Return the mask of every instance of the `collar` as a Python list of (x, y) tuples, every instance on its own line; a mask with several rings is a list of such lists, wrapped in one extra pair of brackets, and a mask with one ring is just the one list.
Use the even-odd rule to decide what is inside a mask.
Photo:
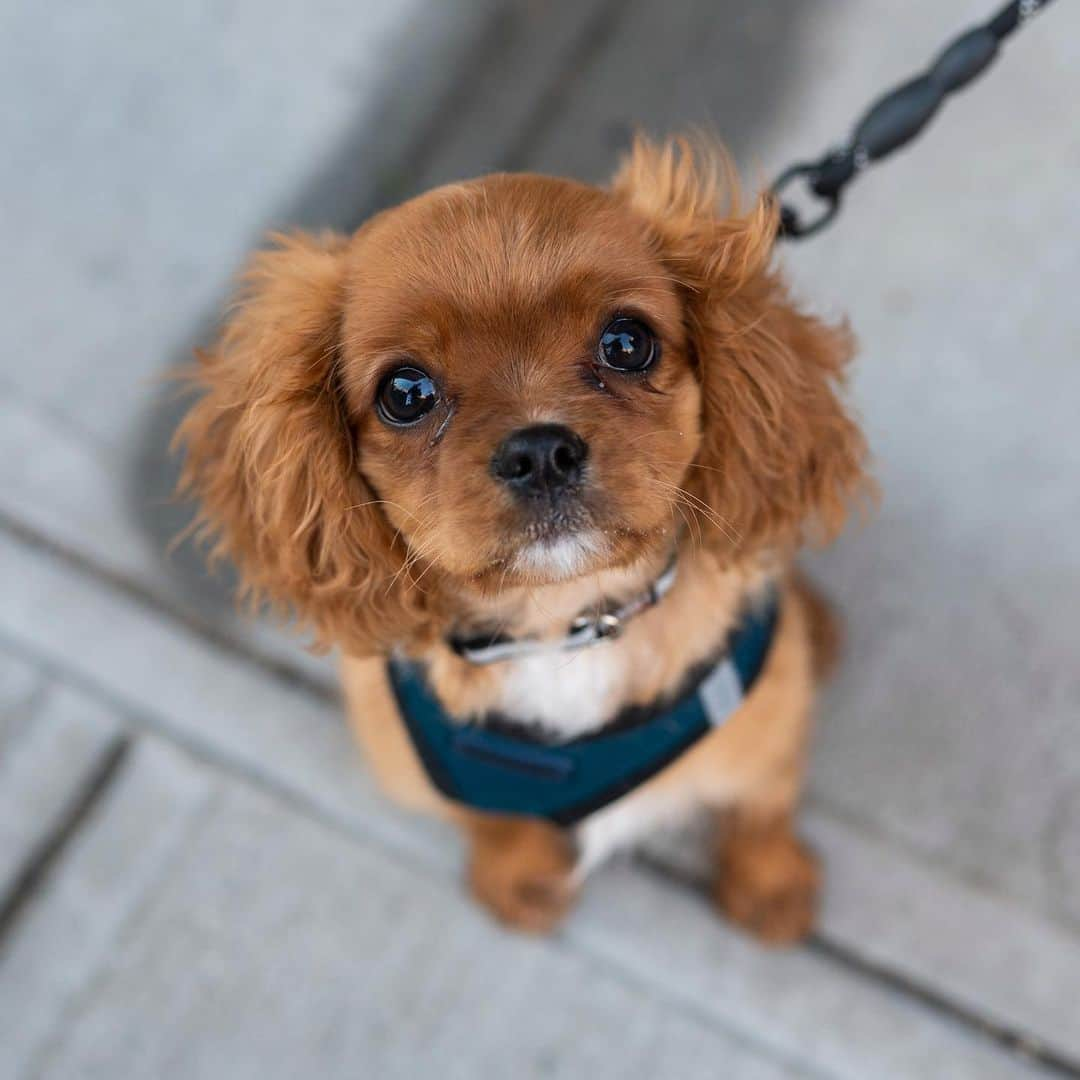
[(750, 692), (765, 666), (778, 621), (780, 606), (777, 592), (773, 590), (760, 602), (746, 606), (719, 655), (689, 676), (688, 683), (672, 696), (645, 709), (625, 710), (596, 732), (559, 745), (545, 744), (521, 726), (491, 728), (483, 722), (462, 722), (448, 715), (429, 685), (422, 666), (397, 659), (390, 662), (389, 673), (398, 706), (417, 754), (434, 786), (450, 800), (485, 812), (538, 817), (568, 827), (633, 790), (679, 757), (707, 733), (727, 721)]
[(659, 577), (646, 589), (623, 604), (603, 610), (583, 612), (574, 619), (567, 634), (558, 639), (511, 638), (500, 635), (484, 635), (467, 638), (451, 638), (448, 643), (457, 655), (475, 665), (485, 665), (532, 655), (548, 651), (575, 651), (619, 636), (627, 622), (638, 614), (656, 605), (673, 586), (677, 575), (677, 564), (674, 556)]

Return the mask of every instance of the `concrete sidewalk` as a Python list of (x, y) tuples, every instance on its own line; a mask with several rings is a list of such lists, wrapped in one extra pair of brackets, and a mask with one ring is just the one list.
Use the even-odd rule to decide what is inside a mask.
[(864, 347), (854, 388), (886, 495), (875, 522), (810, 563), (846, 612), (851, 648), (823, 709), (806, 827), (829, 864), (821, 934), (802, 950), (769, 954), (725, 928), (693, 887), (694, 854), (672, 848), (599, 874), (566, 931), (552, 941), (523, 941), (493, 928), (459, 892), (457, 840), (436, 825), (397, 814), (373, 789), (341, 723), (331, 669), (274, 629), (236, 621), (222, 583), (205, 579), (185, 549), (168, 562), (162, 554), (184, 511), (166, 505), (173, 470), (164, 452), (177, 410), (154, 380), (208, 331), (235, 266), (267, 225), (352, 226), (375, 207), (442, 180), (498, 168), (532, 168), (603, 179), (636, 123), (661, 133), (701, 122), (728, 138), (751, 177), (837, 142), (870, 98), (925, 63), (949, 34), (986, 12), (980, 3), (947, 13), (925, 0), (888, 13), (847, 2), (727, 5), (690, 1), (381, 0), (364, 5), (191, 4), (175, 12), (114, 0), (107, 12), (14, 5), (0, 35), (8, 152), (0, 167), (9, 302), (0, 416), (0, 1077), (488, 1076), (1080, 1076), (1080, 749), (1080, 647), (1069, 599), (1080, 594), (1076, 343), (1080, 148), (1080, 15), (1058, 4), (1015, 41), (988, 77), (950, 105), (916, 148), (861, 180), (833, 231), (784, 254), (803, 295), (830, 312), (848, 312)]

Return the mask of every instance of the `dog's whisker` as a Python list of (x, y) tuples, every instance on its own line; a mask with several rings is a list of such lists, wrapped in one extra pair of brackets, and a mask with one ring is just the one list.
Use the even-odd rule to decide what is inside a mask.
[(346, 511), (357, 510), (372, 506), (389, 506), (399, 510), (403, 513), (415, 518), (415, 514), (399, 503), (385, 499), (372, 499), (360, 503), (349, 505), (344, 508)]
[(719, 513), (697, 496), (678, 485), (654, 478), (653, 483), (672, 494), (696, 513), (702, 516), (731, 541), (736, 544), (740, 542), (741, 538), (732, 524), (724, 519)]
[(646, 432), (640, 434), (627, 441), (627, 445), (632, 446), (645, 439), (672, 435), (681, 437), (683, 433), (677, 429), (670, 428), (664, 429), (656, 429)]
[(672, 490), (689, 505), (693, 507), (737, 543), (739, 538), (732, 525), (717, 512), (705, 502), (686, 490), (675, 485)]
[[(399, 568), (391, 578), (384, 595), (388, 595), (401, 576), (405, 574), (408, 580), (411, 576), (411, 569), (419, 560), (428, 558), (431, 552), (425, 549), (425, 545), (417, 543), (410, 546)], [(429, 562), (429, 566), (434, 564)]]
[(713, 472), (723, 475), (726, 471), (715, 466), (711, 466), (696, 462), (691, 462), (685, 463), (673, 460), (661, 459), (663, 460), (654, 460), (651, 464), (662, 466), (678, 467)]
[[(419, 523), (414, 531), (414, 536), (420, 536), (434, 524), (436, 514), (432, 513), (423, 519), (416, 518)], [(404, 526), (398, 526), (395, 532), (391, 542), (395, 543), (400, 539), (405, 543), (407, 547), (411, 546), (409, 538), (404, 536), (403, 530)], [(420, 511), (439, 495), (436, 490), (423, 498), (417, 505), (416, 510)]]
[(429, 560), (424, 570), (415, 578), (410, 574), (410, 579), (409, 588), (417, 588), (421, 592), (427, 595), (426, 591), (419, 586), (423, 579), (432, 569), (436, 565), (433, 560)]
[[(687, 534), (699, 548), (704, 544), (704, 536), (699, 517), (699, 512), (682, 498), (677, 495), (672, 505), (679, 513), (687, 528)], [(691, 517), (687, 517), (686, 510), (691, 510)]]
[[(702, 537), (700, 525), (695, 519), (688, 518), (680, 501), (676, 500), (671, 505), (672, 516), (674, 519), (674, 512), (678, 512), (687, 528), (687, 534), (699, 547), (702, 542)], [(694, 524), (692, 528), (691, 524), (692, 520)]]

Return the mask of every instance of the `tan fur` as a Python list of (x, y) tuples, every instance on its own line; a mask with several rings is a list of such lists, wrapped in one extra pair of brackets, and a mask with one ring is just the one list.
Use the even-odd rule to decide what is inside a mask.
[(564, 831), (542, 821), (480, 814), (463, 814), (459, 821), (471, 839), (468, 882), (473, 895), (507, 925), (530, 932), (542, 933), (554, 929), (569, 910), (576, 896), (577, 886), (573, 876), (574, 854), (572, 842)]
[[(772, 581), (785, 591), (780, 628), (761, 680), (731, 720), (622, 801), (639, 821), (701, 803), (733, 815), (716, 899), (728, 915), (769, 941), (791, 940), (810, 927), (817, 878), (790, 828), (801, 785), (815, 677), (824, 671), (837, 642), (825, 605), (789, 568), (801, 540), (835, 533), (852, 498), (865, 490), (863, 438), (838, 397), (849, 337), (796, 309), (770, 262), (776, 212), (764, 199), (742, 214), (728, 169), (679, 142), (658, 147), (641, 141), (607, 191), (542, 176), (498, 176), (440, 189), (373, 219), (352, 237), (288, 238), (255, 258), (232, 322), (191, 378), (204, 392), (177, 434), (188, 453), (182, 486), (202, 500), (204, 529), (239, 567), (248, 590), (308, 622), (323, 645), (339, 644), (349, 717), (384, 789), (405, 805), (452, 818), (471, 838), (470, 887), (502, 920), (531, 930), (549, 929), (568, 908), (579, 883), (571, 847), (588, 842), (588, 827), (571, 837), (538, 822), (479, 816), (452, 805), (432, 789), (396, 713), (382, 658), (393, 648), (426, 661), (431, 684), (448, 710), (464, 718), (500, 708), (513, 684), (513, 668), (465, 664), (443, 642), (453, 628), (498, 625), (511, 634), (558, 638), (581, 610), (638, 593), (678, 553), (677, 585), (659, 605), (632, 620), (621, 638), (566, 662), (597, 667), (573, 669), (598, 715), (657, 699), (720, 645), (742, 605)], [(524, 537), (520, 506), (490, 476), (492, 451), (509, 432), (540, 420), (570, 425), (589, 445), (589, 479), (581, 510), (598, 542), (568, 580), (515, 559)], [(393, 429), (378, 419), (372, 404), (381, 375), (405, 361), (422, 365), (443, 387), (437, 410), (412, 429)], [(617, 312), (647, 320), (661, 342), (661, 359), (643, 379), (597, 370), (592, 352), (600, 328)]]
[(817, 858), (793, 832), (790, 814), (764, 820), (748, 819), (736, 812), (732, 814), (721, 834), (715, 891), (716, 902), (727, 917), (769, 945), (785, 945), (799, 941), (813, 929), (818, 907), (821, 873)]

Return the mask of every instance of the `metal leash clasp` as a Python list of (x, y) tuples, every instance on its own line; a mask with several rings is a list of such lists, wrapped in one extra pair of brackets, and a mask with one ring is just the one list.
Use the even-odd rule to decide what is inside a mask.
[[(780, 205), (779, 235), (783, 237), (799, 238), (811, 235), (822, 229), (835, 217), (840, 205), (839, 191), (828, 195), (819, 193), (814, 186), (819, 173), (819, 165), (803, 161), (791, 166), (780, 175), (772, 186), (771, 193)], [(795, 207), (781, 200), (781, 193), (796, 180), (805, 177), (807, 189), (823, 206), (821, 212), (810, 221), (804, 221)]]

